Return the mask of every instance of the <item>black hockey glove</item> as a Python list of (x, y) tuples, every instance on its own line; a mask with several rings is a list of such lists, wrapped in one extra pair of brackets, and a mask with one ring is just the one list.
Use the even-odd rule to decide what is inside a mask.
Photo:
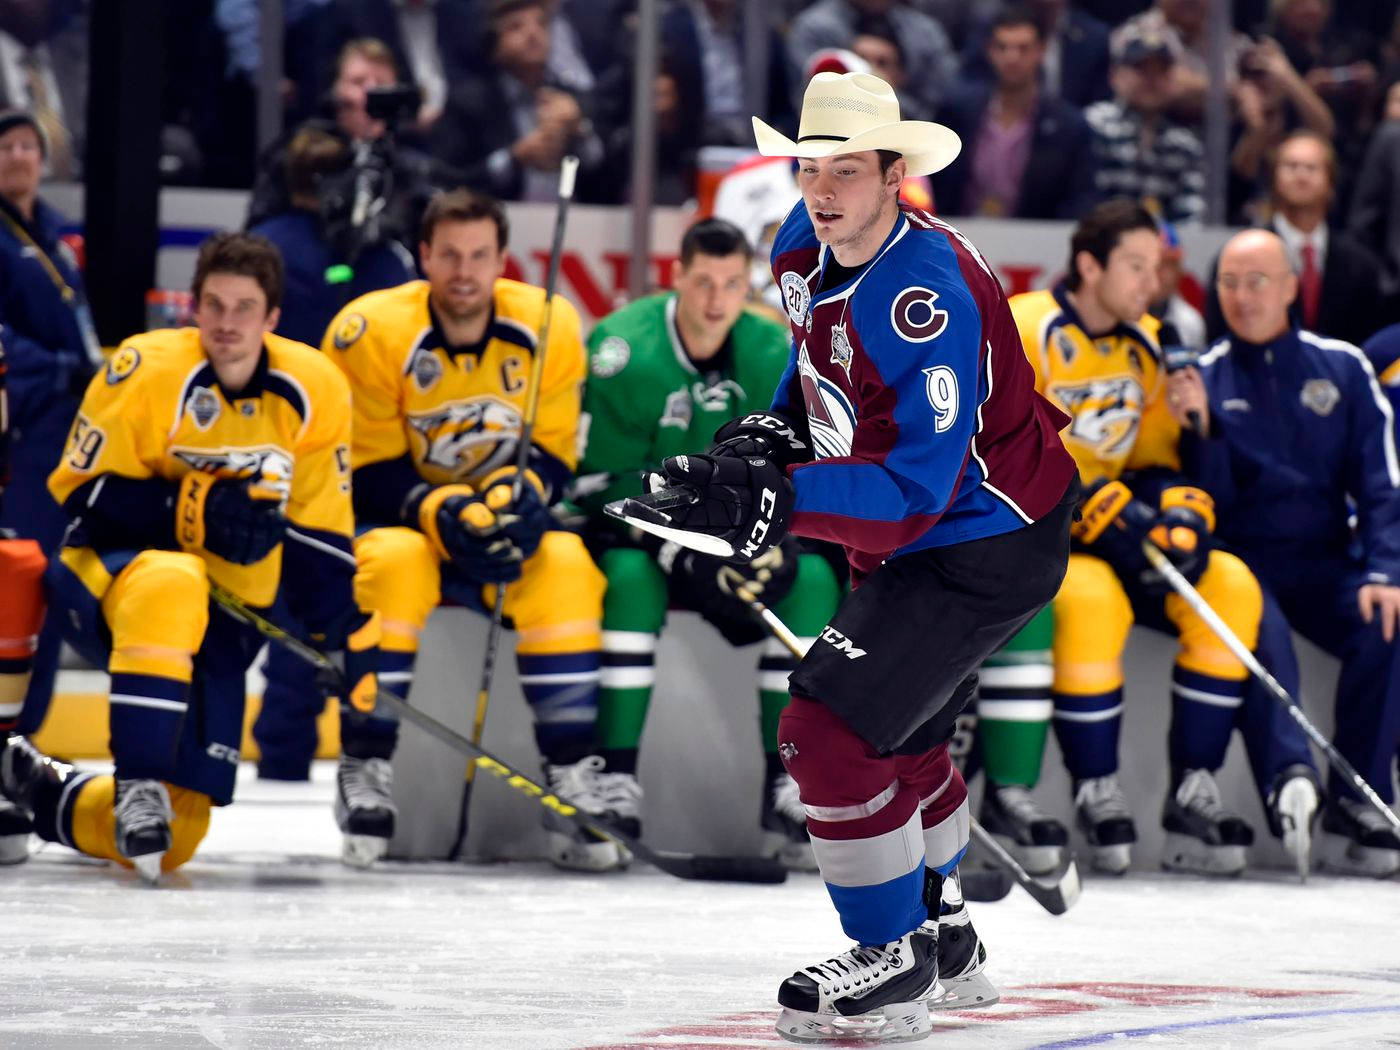
[(773, 459), (784, 469), (795, 464), (810, 461), (813, 457), (807, 437), (792, 423), (784, 417), (768, 412), (755, 412), (726, 422), (717, 430), (708, 454), (715, 457), (727, 456), (745, 458), (757, 456)]
[(533, 555), (553, 521), (548, 507), (544, 484), (534, 470), (526, 469), (520, 477), (520, 491), (517, 497), (514, 492), (517, 470), (513, 467), (503, 467), (488, 475), (480, 486), (481, 498), (497, 518), (500, 530), (527, 559)]
[(512, 582), (521, 575), (524, 556), (502, 529), (497, 515), (469, 485), (449, 484), (430, 489), (406, 508), (406, 512), (429, 538), (440, 557), (450, 562), (472, 581), (496, 584)]
[(1135, 579), (1152, 592), (1161, 591), (1165, 584), (1151, 567), (1140, 546), (1156, 522), (1158, 516), (1148, 505), (1137, 499), (1122, 481), (1101, 479), (1087, 490), (1080, 507), (1081, 518), (1072, 525), (1071, 532), (1073, 538), (1082, 549), (1104, 559), (1122, 576)]
[(653, 493), (665, 488), (684, 485), (699, 494), (696, 502), (669, 510), (675, 529), (712, 536), (728, 543), (735, 550), (734, 562), (749, 562), (777, 546), (786, 533), (795, 498), (792, 484), (776, 461), (766, 457), (714, 456), (697, 454), (667, 458), (661, 465), (661, 473), (648, 475), (648, 490)]
[(1165, 552), (1172, 563), (1193, 586), (1197, 584), (1208, 563), (1215, 518), (1213, 500), (1204, 490), (1191, 486), (1173, 486), (1163, 490), (1160, 499), (1160, 510), (1148, 537)]
[(193, 552), (206, 551), (234, 564), (249, 565), (259, 562), (282, 542), (285, 529), (283, 509), (286, 494), (284, 488), (267, 484), (258, 479), (222, 480), (201, 471), (190, 471), (180, 481), (176, 505), (176, 535), (182, 549)]
[(721, 592), (738, 597), (737, 591), (741, 588), (768, 606), (778, 604), (790, 591), (797, 576), (799, 548), (797, 538), (786, 534), (777, 546), (747, 563), (722, 563), (717, 573), (717, 582)]

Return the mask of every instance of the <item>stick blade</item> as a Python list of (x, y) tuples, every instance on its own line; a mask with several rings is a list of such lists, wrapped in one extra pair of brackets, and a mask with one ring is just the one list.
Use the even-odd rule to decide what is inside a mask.
[(1015, 882), (1009, 874), (1000, 869), (988, 868), (978, 868), (964, 871), (960, 866), (959, 871), (959, 881), (964, 898), (969, 901), (981, 903), (1000, 901), (1009, 895)]
[(699, 497), (693, 488), (681, 486), (646, 495), (625, 498), (606, 504), (604, 508), (605, 513), (645, 532), (673, 542), (684, 548), (723, 558), (731, 558), (736, 554), (731, 544), (717, 537), (677, 528), (674, 517), (666, 511), (675, 507), (693, 504)]
[(788, 870), (777, 859), (761, 857), (724, 856), (656, 853), (644, 858), (671, 875), (690, 880), (713, 881), (764, 884), (781, 884), (787, 880)]
[(1082, 886), (1075, 861), (1067, 857), (1060, 867), (1047, 876), (1033, 877), (1023, 885), (1029, 894), (1049, 912), (1054, 915), (1061, 915), (1067, 912), (1080, 897)]

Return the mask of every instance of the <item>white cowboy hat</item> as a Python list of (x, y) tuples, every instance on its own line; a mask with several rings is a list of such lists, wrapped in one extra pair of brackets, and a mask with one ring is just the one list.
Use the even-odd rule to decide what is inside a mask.
[(898, 99), (889, 84), (873, 74), (821, 72), (813, 77), (805, 90), (797, 140), (789, 139), (755, 116), (753, 122), (758, 151), (764, 156), (814, 158), (872, 150), (891, 150), (905, 157), (909, 176), (927, 175), (943, 169), (956, 158), (962, 146), (959, 136), (949, 128), (933, 122), (901, 120)]

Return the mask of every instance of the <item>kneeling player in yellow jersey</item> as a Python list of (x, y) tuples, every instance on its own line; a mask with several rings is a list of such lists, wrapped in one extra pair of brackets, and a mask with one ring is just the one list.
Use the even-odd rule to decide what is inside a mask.
[(364, 615), (355, 603), (349, 475), (350, 397), (344, 377), (314, 349), (273, 335), (283, 287), (282, 263), (275, 247), (261, 237), (220, 233), (201, 246), (193, 284), (197, 328), (155, 331), (126, 340), (88, 387), (62, 460), (49, 478), (50, 490), (72, 519), (64, 547), (48, 572), (51, 595), (71, 645), (111, 674), (110, 725), (114, 775), (88, 775), (41, 754), (23, 737), (11, 736), (0, 758), (0, 785), (9, 797), (31, 808), (39, 836), (138, 869), (151, 880), (189, 860), (208, 828), (211, 806), (231, 803), (242, 733), (246, 671), (263, 638), (210, 607), (210, 583), (221, 585), (252, 607), (269, 607), (280, 586), (318, 648), (340, 653), (356, 694), (374, 689), (378, 618)]
[[(420, 251), (425, 280), (371, 293), (351, 302), (333, 321), (322, 350), (349, 377), (354, 403), (352, 459), (355, 508), (361, 596), (383, 616), (383, 679), (385, 688), (407, 697), (422, 628), (442, 598), (483, 611), (494, 604), (497, 587), (505, 587), (504, 612), (518, 632), (517, 665), (552, 791), (582, 809), (635, 819), (638, 794), (634, 777), (603, 772), (595, 738), (604, 580), (577, 535), (552, 529), (550, 507), (574, 471), (585, 359), (576, 310), (561, 297), (554, 301), (527, 472), (513, 499), (517, 453), (544, 296), (541, 289), (503, 278), (507, 233), (506, 215), (500, 203), (461, 189), (435, 197), (425, 212)], [(396, 746), (398, 722), (382, 708), (364, 722), (342, 721), (343, 748), (335, 813), (345, 834), (345, 862), (364, 866), (382, 855), (395, 826), (390, 759)], [(626, 862), (615, 844), (550, 828), (551, 856), (561, 866), (600, 871)], [(274, 651), (266, 667), (270, 696), (310, 688), (304, 670)]]
[(1180, 645), (1172, 676), (1171, 781), (1161, 820), (1168, 837), (1165, 867), (1228, 875), (1243, 869), (1253, 829), (1223, 805), (1213, 775), (1223, 763), (1232, 730), (1239, 723), (1252, 756), (1274, 766), (1261, 777), (1261, 789), (1293, 763), (1310, 764), (1305, 740), (1273, 704), (1246, 701), (1246, 669), (1193, 610), (1149, 567), (1140, 544), (1150, 536), (1251, 650), (1259, 637), (1265, 599), (1254, 576), (1237, 556), (1212, 548), (1213, 504), (1208, 494), (1182, 480), (1177, 448), (1181, 427), (1191, 421), (1166, 397), (1166, 372), (1155, 319), (1145, 312), (1155, 291), (1160, 249), (1158, 230), (1151, 214), (1130, 200), (1103, 203), (1084, 218), (1071, 240), (1070, 275), (1059, 288), (1015, 296), (1010, 304), (1027, 353), (1037, 373), (1037, 389), (1072, 418), (1061, 436), (1077, 462), (1086, 490), (1065, 580), (1053, 603), (1054, 711), (1056, 736), (1074, 784), (1078, 820), (1094, 851), (1094, 866), (1114, 873), (1126, 870), (1137, 831), (1117, 777), (1119, 728), (1123, 709), (1123, 651), (1134, 621), (1177, 634)]

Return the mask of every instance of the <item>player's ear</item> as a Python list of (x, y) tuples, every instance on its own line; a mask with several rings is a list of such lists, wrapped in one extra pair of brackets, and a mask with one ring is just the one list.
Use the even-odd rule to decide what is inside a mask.
[(907, 163), (901, 155), (893, 161), (886, 173), (886, 188), (893, 188), (897, 195), (907, 173)]
[(280, 307), (275, 307), (268, 312), (264, 322), (264, 332), (271, 332), (275, 330), (280, 320)]

